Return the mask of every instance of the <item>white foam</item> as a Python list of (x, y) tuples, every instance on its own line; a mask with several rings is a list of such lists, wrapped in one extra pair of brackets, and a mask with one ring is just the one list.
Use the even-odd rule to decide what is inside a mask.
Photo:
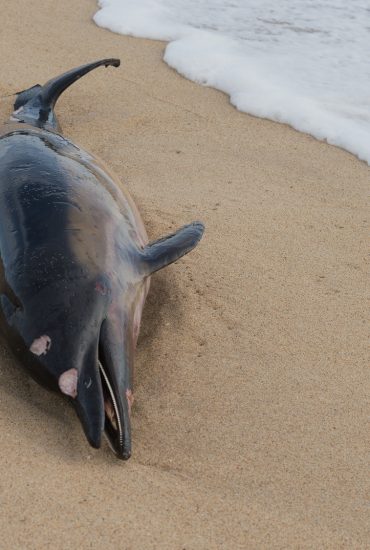
[(370, 6), (366, 1), (360, 0), (345, 3), (341, 0), (327, 0), (324, 6), (319, 0), (256, 0), (233, 0), (107, 0), (99, 0), (100, 9), (93, 18), (97, 24), (118, 33), (169, 41), (163, 59), (184, 76), (201, 84), (214, 87), (228, 94), (231, 102), (237, 109), (262, 117), (289, 124), (298, 130), (312, 135), (349, 151), (370, 164), (370, 65), (368, 58)]

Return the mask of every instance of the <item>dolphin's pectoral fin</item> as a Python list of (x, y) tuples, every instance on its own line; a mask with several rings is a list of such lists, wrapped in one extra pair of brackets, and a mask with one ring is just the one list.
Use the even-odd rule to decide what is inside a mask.
[(151, 243), (145, 247), (142, 254), (144, 264), (148, 274), (153, 273), (174, 262), (192, 250), (199, 242), (204, 232), (204, 225), (200, 222), (194, 222), (184, 226), (174, 233), (159, 239)]
[(20, 308), (11, 301), (6, 294), (1, 294), (0, 297), (0, 301), (2, 310), (5, 317), (9, 325), (13, 326), (16, 319), (16, 314), (19, 312)]

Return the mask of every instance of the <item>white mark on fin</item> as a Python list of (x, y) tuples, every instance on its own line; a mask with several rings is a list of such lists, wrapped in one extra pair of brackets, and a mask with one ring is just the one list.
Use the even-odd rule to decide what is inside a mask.
[(59, 377), (58, 384), (60, 389), (64, 394), (72, 397), (73, 398), (77, 397), (78, 372), (76, 368), (73, 368), (66, 371)]
[(22, 106), (20, 107), (16, 110), (13, 112), (13, 116), (14, 115), (18, 114), (23, 111), (24, 107), (25, 106)]
[(30, 348), (30, 351), (37, 356), (44, 355), (50, 350), (51, 344), (51, 339), (48, 335), (43, 335), (38, 338), (34, 340)]

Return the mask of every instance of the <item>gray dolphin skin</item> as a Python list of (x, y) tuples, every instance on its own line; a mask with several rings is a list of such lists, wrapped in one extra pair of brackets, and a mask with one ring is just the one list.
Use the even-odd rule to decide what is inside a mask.
[(181, 227), (177, 232), (149, 244), (144, 225), (130, 195), (98, 160), (63, 136), (54, 111), (55, 104), (61, 93), (82, 76), (100, 66), (120, 66), (119, 59), (105, 59), (78, 67), (50, 80), (44, 86), (36, 85), (17, 94), (13, 113), (0, 129), (0, 332), (3, 340), (37, 382), (66, 396), (73, 403), (89, 443), (96, 448), (100, 447), (103, 432), (118, 458), (129, 459), (131, 452), (130, 412), (133, 399), (133, 363), (143, 307), (148, 290), (151, 274), (175, 261), (193, 249), (202, 237), (205, 228), (200, 221)]

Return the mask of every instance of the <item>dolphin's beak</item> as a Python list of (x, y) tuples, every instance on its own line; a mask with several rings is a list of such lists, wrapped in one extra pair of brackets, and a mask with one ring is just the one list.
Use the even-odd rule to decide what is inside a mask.
[(131, 436), (130, 413), (132, 398), (129, 362), (124, 348), (123, 341), (117, 341), (116, 334), (112, 334), (107, 324), (103, 323), (98, 348), (96, 345), (92, 346), (85, 355), (80, 369), (73, 368), (66, 371), (59, 379), (59, 386), (63, 393), (70, 396), (80, 420), (87, 439), (91, 446), (97, 448), (101, 446), (102, 432), (106, 437), (110, 446), (118, 458), (126, 460), (131, 456)]
[(80, 420), (87, 439), (91, 446), (99, 449), (101, 445), (102, 433), (104, 432), (110, 446), (119, 459), (127, 460), (131, 454), (131, 435), (129, 415), (129, 402), (123, 394), (121, 399), (119, 392), (115, 391), (116, 381), (107, 368), (99, 359), (96, 368), (92, 368), (79, 377), (77, 396), (72, 400)]
[(102, 381), (104, 397), (104, 409), (105, 415), (104, 432), (110, 446), (118, 458), (125, 460), (131, 457), (131, 431), (128, 401), (125, 395), (121, 395), (121, 392), (116, 392), (117, 381), (111, 371), (99, 361), (99, 369)]
[(104, 408), (104, 397), (101, 379), (98, 368), (96, 364), (96, 354), (90, 356), (89, 360), (85, 364), (79, 376), (77, 388), (77, 394), (72, 400), (80, 420), (87, 439), (91, 446), (95, 448), (100, 448), (105, 419)]
[(110, 446), (118, 458), (126, 460), (131, 456), (131, 424), (130, 420), (131, 394), (132, 383), (131, 378), (130, 359), (132, 352), (130, 345), (130, 338), (126, 338), (124, 324), (121, 320), (116, 326), (107, 319), (102, 323), (99, 342), (99, 369), (104, 399), (104, 433)]

